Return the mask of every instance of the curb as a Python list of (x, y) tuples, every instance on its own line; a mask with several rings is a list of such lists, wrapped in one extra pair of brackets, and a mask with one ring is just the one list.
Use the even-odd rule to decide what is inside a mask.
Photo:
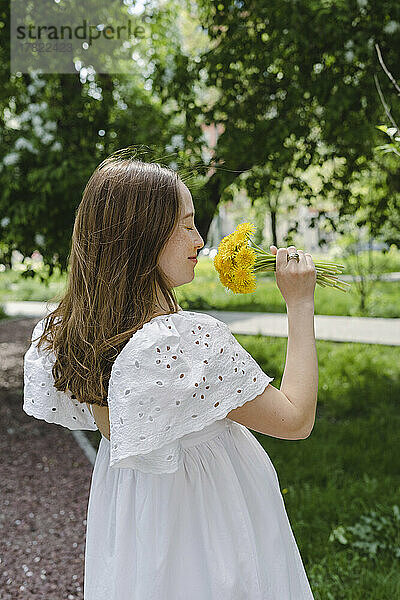
[(74, 430), (71, 432), (76, 442), (80, 447), (88, 459), (92, 466), (94, 465), (97, 453), (93, 446), (91, 445), (86, 436), (82, 430)]

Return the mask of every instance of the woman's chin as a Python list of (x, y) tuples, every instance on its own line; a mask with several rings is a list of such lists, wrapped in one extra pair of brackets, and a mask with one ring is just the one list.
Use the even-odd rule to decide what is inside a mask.
[(172, 287), (178, 287), (186, 284), (192, 282), (195, 277), (195, 273), (193, 272), (192, 274), (184, 278), (186, 279), (182, 280), (181, 280)]

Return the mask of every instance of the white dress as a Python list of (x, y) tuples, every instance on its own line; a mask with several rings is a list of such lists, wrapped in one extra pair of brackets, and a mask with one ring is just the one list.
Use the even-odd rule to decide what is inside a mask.
[[(206, 314), (181, 310), (176, 313), (155, 317), (132, 335), (113, 364), (108, 391), (110, 442), (102, 436), (93, 469), (88, 506), (85, 557), (84, 600), (312, 600), (313, 596), (285, 508), (276, 471), (267, 453), (248, 429), (226, 417), (230, 411), (259, 395), (272, 380), (234, 337), (226, 324)], [(57, 391), (52, 384), (51, 368), (55, 357), (46, 355), (32, 343), (24, 358), (24, 411), (29, 415), (73, 429), (97, 430), (97, 426), (86, 405), (76, 401), (67, 393)], [(41, 320), (33, 331), (32, 340), (40, 333)]]

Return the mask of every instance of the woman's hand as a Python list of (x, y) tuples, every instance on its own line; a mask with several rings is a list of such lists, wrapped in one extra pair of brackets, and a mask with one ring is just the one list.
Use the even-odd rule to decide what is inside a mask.
[(276, 255), (276, 266), (275, 273), (277, 285), (288, 307), (299, 304), (310, 303), (314, 304), (314, 292), (316, 284), (316, 269), (310, 253), (305, 253), (301, 250), (297, 250), (299, 257), (299, 262), (295, 259), (287, 260), (288, 254), (296, 252), (296, 246), (283, 247), (278, 249), (273, 244), (270, 247), (272, 254)]

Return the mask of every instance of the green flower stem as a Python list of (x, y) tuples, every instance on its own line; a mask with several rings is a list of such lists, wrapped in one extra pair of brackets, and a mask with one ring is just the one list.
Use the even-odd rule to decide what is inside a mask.
[[(322, 287), (331, 287), (346, 292), (351, 285), (347, 283), (338, 279), (337, 275), (340, 274), (345, 267), (341, 265), (327, 261), (314, 261), (317, 275), (316, 283)], [(250, 241), (257, 256), (253, 269), (254, 273), (261, 272), (272, 272), (276, 271), (276, 255), (267, 252), (258, 246), (254, 241), (249, 238)], [(341, 286), (348, 286), (347, 290)]]

